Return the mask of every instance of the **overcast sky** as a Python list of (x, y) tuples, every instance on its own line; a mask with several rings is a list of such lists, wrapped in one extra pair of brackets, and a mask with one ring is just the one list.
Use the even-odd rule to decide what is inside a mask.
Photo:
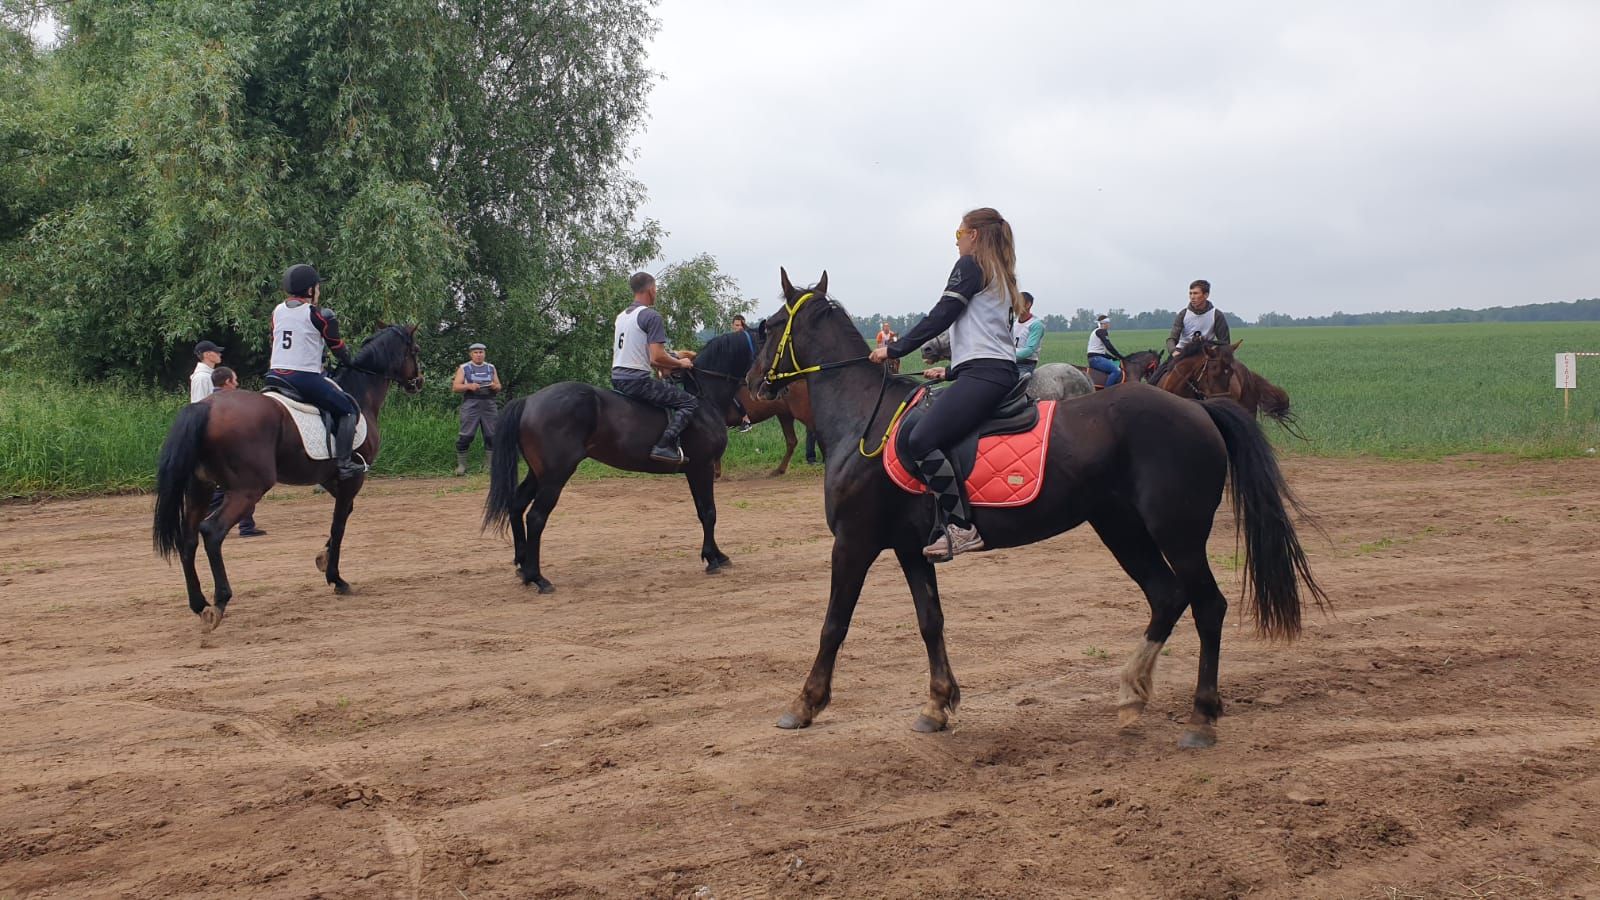
[(831, 291), (855, 313), (924, 311), (935, 303), (955, 256), (953, 230), (969, 207), (995, 206), (1016, 232), (1019, 280), (1044, 311), (1178, 308), (1192, 279), (1209, 278), (1218, 307), (1243, 316), (1509, 305), (1600, 296), (1600, 2), (1283, 3), (1279, 2), (809, 2), (778, 12), (777, 4), (664, 0), (649, 64), (664, 76), (651, 97), (648, 130), (638, 139), (635, 170), (650, 192), (643, 213), (664, 223), (668, 260), (710, 251), (765, 315), (775, 303), (780, 264), (799, 282), (829, 271)]

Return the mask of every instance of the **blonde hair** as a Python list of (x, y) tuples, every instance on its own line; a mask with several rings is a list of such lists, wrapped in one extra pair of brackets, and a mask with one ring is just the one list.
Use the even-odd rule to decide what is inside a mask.
[(1007, 299), (1014, 315), (1021, 317), (1026, 311), (1027, 305), (1017, 287), (1014, 241), (1010, 225), (995, 209), (986, 207), (969, 211), (962, 218), (962, 227), (974, 232), (977, 237), (973, 255), (983, 273), (986, 287), (997, 286)]

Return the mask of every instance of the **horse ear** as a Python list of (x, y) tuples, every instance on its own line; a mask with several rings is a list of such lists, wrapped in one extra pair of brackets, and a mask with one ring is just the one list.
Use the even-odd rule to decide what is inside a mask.
[(1230, 348), (1230, 352), (1236, 352), (1243, 342), (1243, 339), (1240, 339), (1232, 344)]
[(794, 290), (789, 277), (784, 267), (780, 267), (781, 285), (786, 301), (794, 296)]
[(827, 294), (828, 273), (824, 270), (813, 291), (817, 296), (826, 298)]
[(1218, 347), (1216, 344), (1206, 344), (1204, 349), (1205, 355), (1209, 358), (1216, 358), (1218, 354)]

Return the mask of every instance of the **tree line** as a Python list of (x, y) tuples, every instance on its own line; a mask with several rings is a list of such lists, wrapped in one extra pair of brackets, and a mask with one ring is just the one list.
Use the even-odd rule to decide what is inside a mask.
[[(223, 344), (242, 372), (265, 368), (269, 311), (281, 298), (278, 277), (291, 262), (312, 262), (325, 278), (323, 298), (350, 336), (367, 334), (381, 322), (419, 322), (426, 361), (436, 373), (461, 361), (468, 342), (485, 341), (508, 384), (521, 391), (563, 378), (598, 378), (610, 364), (611, 320), (629, 300), (626, 277), (659, 257), (662, 225), (635, 218), (645, 189), (624, 168), (655, 76), (644, 64), (646, 44), (657, 28), (648, 0), (343, 0), (0, 0), (0, 368), (50, 367), (74, 377), (170, 381), (192, 365), (190, 346), (201, 337)], [(661, 307), (678, 343), (743, 307), (731, 282), (707, 253), (659, 270)], [(55, 22), (55, 40), (40, 47), (29, 31), (46, 19)]]

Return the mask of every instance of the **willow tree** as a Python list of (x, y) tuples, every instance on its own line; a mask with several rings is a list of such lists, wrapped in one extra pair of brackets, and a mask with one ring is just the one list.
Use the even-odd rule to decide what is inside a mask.
[[(324, 301), (357, 333), (382, 320), (423, 322), (433, 363), (452, 361), (469, 340), (490, 341), (505, 375), (521, 385), (596, 374), (602, 363), (568, 349), (608, 322), (627, 297), (621, 281), (658, 252), (659, 226), (634, 223), (643, 188), (623, 168), (653, 80), (643, 50), (655, 27), (647, 0), (274, 0), (0, 0), (7, 12), (0, 85), (0, 348), (11, 361), (50, 354), (77, 374), (157, 377), (185, 364), (187, 346), (200, 335), (223, 340), (237, 362), (260, 364), (267, 345), (264, 318), (277, 299), (277, 276), (289, 262), (311, 261), (325, 276)], [(711, 322), (726, 312), (728, 291), (683, 292), (685, 328)], [(21, 37), (31, 15), (53, 15), (57, 41), (42, 50)]]

